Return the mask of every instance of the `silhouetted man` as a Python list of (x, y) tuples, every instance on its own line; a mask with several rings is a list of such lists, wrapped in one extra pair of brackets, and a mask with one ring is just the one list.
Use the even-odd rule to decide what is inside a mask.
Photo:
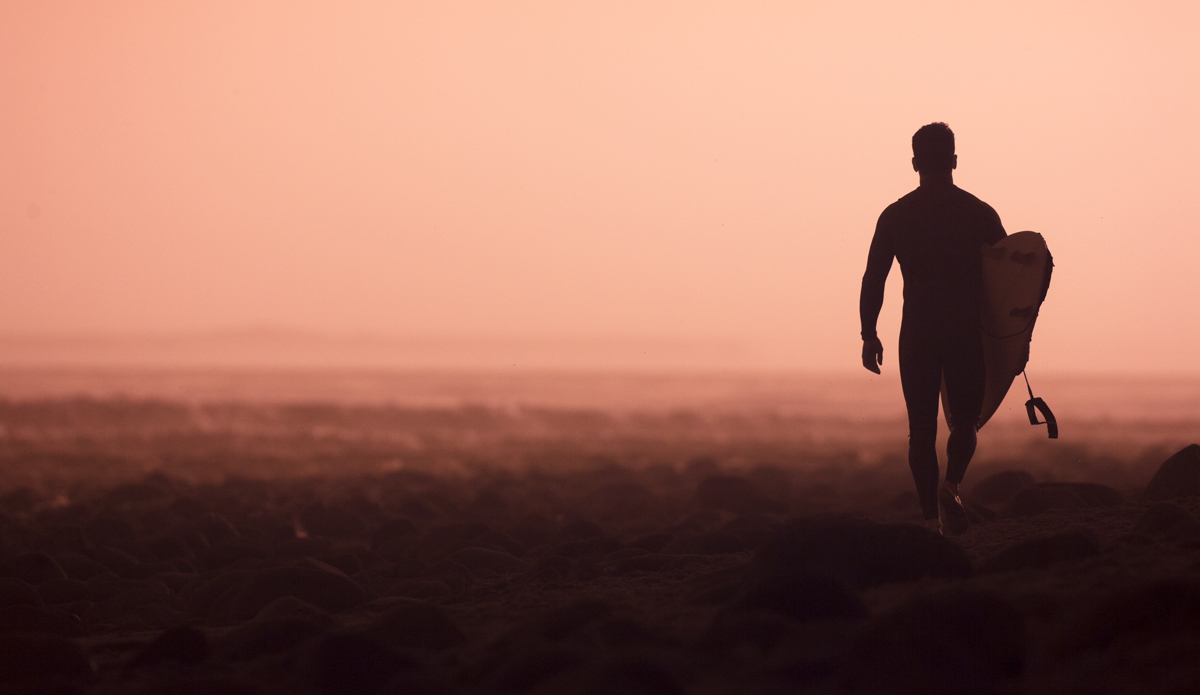
[[(981, 410), (985, 377), (979, 317), (982, 286), (981, 247), (1007, 236), (996, 212), (988, 205), (953, 184), (953, 171), (957, 165), (953, 133), (945, 123), (933, 123), (920, 128), (912, 138), (914, 170), (920, 174), (920, 187), (883, 210), (870, 247), (860, 298), (864, 368), (879, 374), (884, 350), (876, 332), (877, 318), (883, 302), (885, 282), (894, 258), (898, 260), (904, 282), (903, 316), (899, 342), (899, 368), (909, 419), (909, 461), (927, 526), (938, 525), (943, 533), (962, 534), (969, 525), (958, 489), (976, 446), (976, 430)], [(950, 426), (945, 483), (938, 490), (939, 466), (936, 448), (938, 402), (944, 378)]]

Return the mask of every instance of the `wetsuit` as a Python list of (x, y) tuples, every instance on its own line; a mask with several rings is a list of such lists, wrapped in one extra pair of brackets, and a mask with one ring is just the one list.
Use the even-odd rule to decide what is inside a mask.
[(876, 338), (876, 321), (883, 302), (885, 282), (894, 258), (898, 260), (904, 281), (903, 317), (899, 342), (899, 366), (910, 426), (909, 462), (926, 518), (936, 518), (938, 467), (936, 440), (939, 395), (944, 374), (952, 428), (948, 449), (947, 480), (959, 484), (975, 448), (975, 429), (981, 410), (985, 377), (979, 322), (979, 307), (982, 284), (981, 247), (1007, 236), (997, 214), (989, 205), (952, 184), (925, 184), (891, 205), (881, 214), (869, 252), (859, 303), (863, 340)]

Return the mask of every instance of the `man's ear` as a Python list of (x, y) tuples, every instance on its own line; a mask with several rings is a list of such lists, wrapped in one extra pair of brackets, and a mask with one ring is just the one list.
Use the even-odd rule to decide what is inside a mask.
[(919, 172), (918, 161), (917, 163), (917, 158), (914, 156), (912, 159), (912, 165), (913, 169), (915, 172)]
[(957, 168), (957, 155), (955, 154), (956, 155), (952, 155), (952, 160), (951, 169), (953, 170)]

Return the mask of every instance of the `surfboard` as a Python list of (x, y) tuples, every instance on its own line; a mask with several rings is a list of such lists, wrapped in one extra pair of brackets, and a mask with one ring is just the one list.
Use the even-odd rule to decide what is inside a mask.
[[(981, 428), (997, 411), (1016, 377), (1024, 370), (1028, 360), (1032, 334), (1046, 291), (1053, 264), (1045, 239), (1034, 231), (1023, 231), (1008, 236), (992, 245), (984, 245), (981, 250), (982, 256), (983, 289), (981, 303), (981, 330), (986, 373), (983, 406), (977, 427)], [(945, 387), (943, 382), (942, 399), (944, 412), (949, 421)]]

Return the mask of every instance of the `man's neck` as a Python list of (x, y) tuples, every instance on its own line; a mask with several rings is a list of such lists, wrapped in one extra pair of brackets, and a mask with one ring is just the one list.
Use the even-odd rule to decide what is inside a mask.
[(953, 170), (942, 172), (919, 172), (920, 186), (925, 187), (944, 187), (953, 186)]

